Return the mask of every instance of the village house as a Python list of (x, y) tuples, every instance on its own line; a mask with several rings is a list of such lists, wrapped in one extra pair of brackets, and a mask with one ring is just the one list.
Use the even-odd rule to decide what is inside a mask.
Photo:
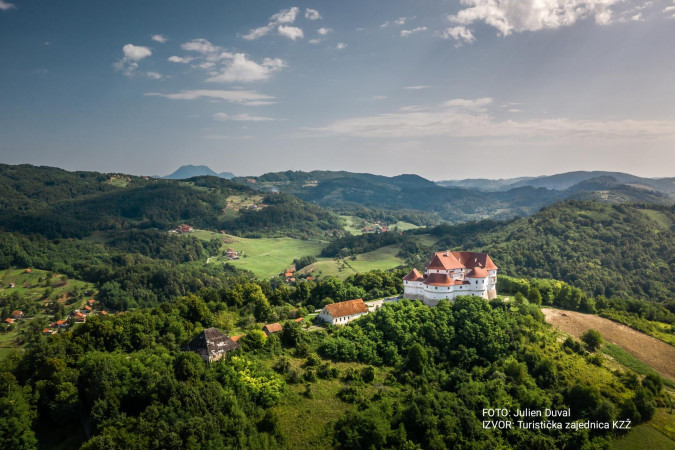
[(321, 310), (318, 316), (322, 321), (336, 325), (344, 325), (364, 315), (368, 314), (369, 310), (361, 298), (327, 305)]
[(92, 308), (88, 305), (87, 304), (84, 308), (83, 313), (84, 314), (86, 315), (91, 313), (92, 312)]
[(275, 323), (271, 324), (268, 324), (263, 327), (263, 332), (268, 336), (269, 336), (274, 333), (280, 332), (284, 329), (283, 328), (280, 323)]
[(50, 335), (55, 333), (56, 331), (49, 328), (45, 328), (42, 330), (42, 334), (45, 335)]
[(206, 362), (214, 362), (224, 357), (227, 352), (237, 349), (239, 344), (216, 328), (208, 328), (203, 331), (184, 347), (182, 351), (191, 351), (197, 353)]
[(405, 298), (421, 300), (425, 305), (436, 306), (441, 299), (452, 299), (459, 295), (474, 295), (489, 299), (496, 298), (497, 268), (487, 253), (463, 252), (436, 252), (425, 266), (424, 276), (414, 269), (403, 278)]
[(7, 318), (3, 321), (9, 325), (13, 324), (15, 320), (10, 318)]
[(86, 317), (83, 313), (79, 311), (75, 311), (73, 314), (73, 318), (76, 323), (82, 323), (86, 322)]
[(10, 314), (11, 318), (15, 319), (22, 319), (24, 316), (23, 312), (20, 310), (15, 310)]
[(65, 320), (57, 320), (56, 322), (52, 324), (52, 327), (61, 328), (67, 328), (68, 326), (67, 321)]
[(194, 231), (193, 227), (189, 225), (186, 224), (182, 224), (177, 227), (175, 231), (181, 233), (190, 233)]

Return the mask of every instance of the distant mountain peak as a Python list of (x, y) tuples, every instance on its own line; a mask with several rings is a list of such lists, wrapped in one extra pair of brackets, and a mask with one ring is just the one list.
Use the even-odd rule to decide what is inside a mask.
[(227, 172), (217, 173), (205, 165), (183, 165), (172, 173), (163, 177), (166, 179), (185, 179), (200, 176), (214, 176), (227, 179), (235, 178), (233, 173)]

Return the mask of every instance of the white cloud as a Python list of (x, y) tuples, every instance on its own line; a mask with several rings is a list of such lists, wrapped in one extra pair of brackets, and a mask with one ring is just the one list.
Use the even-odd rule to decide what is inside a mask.
[(420, 90), (429, 88), (432, 86), (424, 85), (417, 85), (415, 86), (410, 86), (404, 87), (404, 89), (411, 90)]
[(445, 102), (440, 105), (446, 107), (454, 108), (477, 109), (482, 109), (492, 103), (493, 99), (489, 97), (474, 99), (453, 99)]
[(213, 115), (213, 119), (224, 121), (251, 121), (255, 122), (266, 121), (271, 121), (278, 120), (270, 117), (257, 116), (246, 114), (229, 115), (221, 112), (222, 113), (217, 113)]
[[(579, 20), (593, 17), (598, 24), (605, 25), (612, 22), (612, 12), (610, 7), (622, 0), (470, 0), (462, 0), (462, 5), (467, 6), (455, 15), (448, 16), (449, 21), (458, 25), (466, 26), (480, 21), (497, 29), (501, 36), (507, 36), (514, 32), (535, 31), (546, 29), (555, 29), (565, 26), (571, 26)], [(469, 36), (473, 37), (470, 30), (456, 30), (453, 35), (449, 28), (447, 36), (470, 43)]]
[(185, 64), (189, 63), (195, 59), (191, 57), (188, 57), (170, 56), (168, 59), (169, 62), (179, 63), (183, 63)]
[(512, 108), (507, 110), (509, 111), (507, 112), (514, 113), (520, 113), (524, 111), (521, 109), (516, 108)]
[(307, 8), (305, 11), (305, 18), (309, 20), (316, 20), (321, 19), (321, 15), (318, 11), (313, 9)]
[(319, 39), (310, 39), (308, 42), (311, 44), (318, 44), (322, 41)]
[(391, 25), (398, 25), (400, 26), (405, 24), (408, 18), (406, 17), (400, 17), (392, 22), (388, 21), (387, 21), (380, 25), (380, 28), (385, 28)]
[(184, 50), (196, 52), (201, 55), (194, 57), (171, 56), (168, 61), (178, 63), (193, 63), (191, 67), (205, 70), (209, 78), (205, 81), (214, 82), (242, 82), (263, 81), (269, 79), (273, 73), (287, 66), (281, 58), (264, 58), (261, 63), (250, 60), (245, 53), (231, 53), (205, 39), (195, 39), (180, 45)]
[(135, 61), (139, 61), (147, 57), (152, 55), (151, 51), (148, 47), (140, 46), (136, 46), (132, 44), (126, 44), (123, 48), (124, 57), (130, 60)]
[(295, 27), (291, 26), (279, 25), (278, 30), (279, 34), (290, 39), (294, 41), (299, 38), (303, 38), (304, 36), (302, 29)]
[(345, 49), (347, 46), (347, 44), (342, 42), (341, 42), (336, 45), (336, 49), (341, 50)]
[(219, 51), (219, 47), (215, 46), (207, 40), (201, 38), (199, 39), (195, 39), (191, 41), (181, 44), (181, 49), (188, 51), (192, 51), (204, 54), (211, 54)]
[(264, 81), (270, 78), (273, 72), (278, 71), (287, 65), (280, 58), (267, 58), (260, 64), (248, 59), (246, 55), (242, 53), (235, 53), (233, 57), (225, 66), (218, 75), (215, 75), (205, 80), (211, 82), (243, 82)]
[(139, 64), (141, 60), (152, 55), (151, 51), (148, 47), (140, 46), (136, 46), (132, 44), (127, 44), (123, 46), (123, 52), (124, 56), (114, 64), (115, 69), (122, 72), (127, 76), (131, 76)]
[(632, 21), (642, 21), (642, 13), (637, 13), (639, 14), (636, 14), (629, 19)]
[(251, 29), (249, 33), (244, 35), (242, 35), (242, 38), (246, 40), (254, 40), (264, 36), (268, 34), (272, 29), (272, 25), (266, 25), (268, 26), (258, 27), (260, 28)]
[(350, 118), (335, 121), (325, 127), (304, 129), (311, 134), (328, 135), (338, 135), (368, 138), (384, 138), (388, 139), (438, 136), (473, 139), (490, 138), (512, 139), (519, 142), (525, 139), (534, 138), (556, 142), (567, 140), (587, 142), (610, 142), (634, 139), (639, 142), (652, 138), (675, 138), (675, 122), (662, 120), (578, 120), (566, 118), (498, 121), (484, 108), (492, 103), (492, 98), (483, 99), (454, 99), (437, 106), (425, 109), (413, 108), (392, 113)]
[(160, 34), (156, 34), (151, 37), (151, 39), (154, 41), (161, 43), (165, 43), (169, 40), (168, 39), (165, 35)]
[(7, 11), (5, 10), (15, 9), (17, 9), (16, 8), (15, 4), (11, 3), (8, 3), (2, 0), (0, 0), (0, 10)]
[(282, 10), (270, 17), (270, 22), (281, 23), (292, 23), (295, 21), (296, 17), (299, 12), (299, 7), (293, 7), (289, 9)]
[(331, 28), (321, 27), (323, 28), (319, 28), (317, 31), (318, 34), (324, 36), (332, 32), (333, 31)]
[(157, 72), (152, 71), (148, 71), (147, 73), (146, 71), (146, 76), (151, 79), (161, 79), (165, 77), (161, 74)]
[(406, 37), (412, 34), (428, 30), (426, 26), (421, 26), (423, 27), (418, 27), (413, 29), (405, 30), (401, 30), (400, 32), (400, 36), (402, 37)]
[[(295, 22), (297, 16), (300, 11), (299, 7), (291, 7), (293, 8), (283, 10), (271, 16), (267, 25), (250, 30), (247, 34), (240, 36), (246, 40), (255, 40), (265, 36), (276, 29), (279, 34), (292, 40), (304, 37), (301, 28), (289, 26), (283, 24), (291, 24)], [(318, 12), (309, 9), (306, 11), (314, 11), (318, 16)], [(304, 14), (307, 16), (307, 12)]]
[(670, 18), (675, 18), (675, 6), (669, 6), (663, 9), (664, 14), (665, 13), (670, 15)]
[(253, 106), (272, 104), (274, 97), (249, 90), (186, 90), (178, 93), (166, 94), (153, 92), (145, 93), (144, 96), (155, 96), (175, 100), (194, 100), (202, 98), (214, 99)]
[(448, 39), (452, 38), (458, 41), (462, 41), (466, 43), (471, 43), (475, 41), (475, 38), (470, 30), (469, 30), (464, 26), (457, 26), (446, 29), (442, 34), (443, 39)]

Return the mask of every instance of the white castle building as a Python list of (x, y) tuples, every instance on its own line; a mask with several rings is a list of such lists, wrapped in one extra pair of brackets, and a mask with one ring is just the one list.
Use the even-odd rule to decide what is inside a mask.
[(426, 265), (424, 275), (414, 269), (403, 278), (404, 288), (404, 297), (421, 300), (425, 304), (429, 306), (436, 306), (441, 299), (452, 299), (459, 295), (474, 295), (489, 299), (496, 298), (497, 268), (487, 253), (463, 252), (452, 252), (448, 250), (444, 252), (436, 252)]

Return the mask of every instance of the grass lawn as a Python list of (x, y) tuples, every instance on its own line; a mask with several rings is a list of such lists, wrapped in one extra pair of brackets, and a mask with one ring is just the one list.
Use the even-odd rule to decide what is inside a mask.
[(655, 416), (649, 421), (639, 425), (634, 428), (626, 435), (618, 439), (611, 442), (610, 449), (615, 450), (652, 449), (671, 449), (675, 448), (675, 416), (666, 409), (662, 408), (657, 408)]
[(195, 237), (207, 240), (214, 236), (219, 236), (228, 242), (223, 244), (223, 249), (232, 248), (242, 255), (239, 260), (229, 260), (223, 256), (210, 258), (210, 263), (223, 263), (227, 262), (239, 268), (250, 270), (263, 279), (268, 279), (282, 272), (291, 265), (293, 260), (307, 255), (318, 256), (326, 242), (315, 240), (304, 240), (288, 238), (266, 238), (252, 239), (201, 231), (195, 231)]
[(356, 273), (365, 272), (378, 269), (383, 270), (394, 268), (404, 263), (402, 259), (396, 256), (400, 249), (399, 245), (393, 245), (380, 248), (374, 251), (357, 255), (355, 261), (350, 257), (343, 260), (335, 260), (331, 258), (318, 258), (317, 262), (302, 270), (303, 273), (310, 273), (315, 276), (319, 275), (323, 277), (332, 276), (341, 279), (345, 279), (351, 275)]

